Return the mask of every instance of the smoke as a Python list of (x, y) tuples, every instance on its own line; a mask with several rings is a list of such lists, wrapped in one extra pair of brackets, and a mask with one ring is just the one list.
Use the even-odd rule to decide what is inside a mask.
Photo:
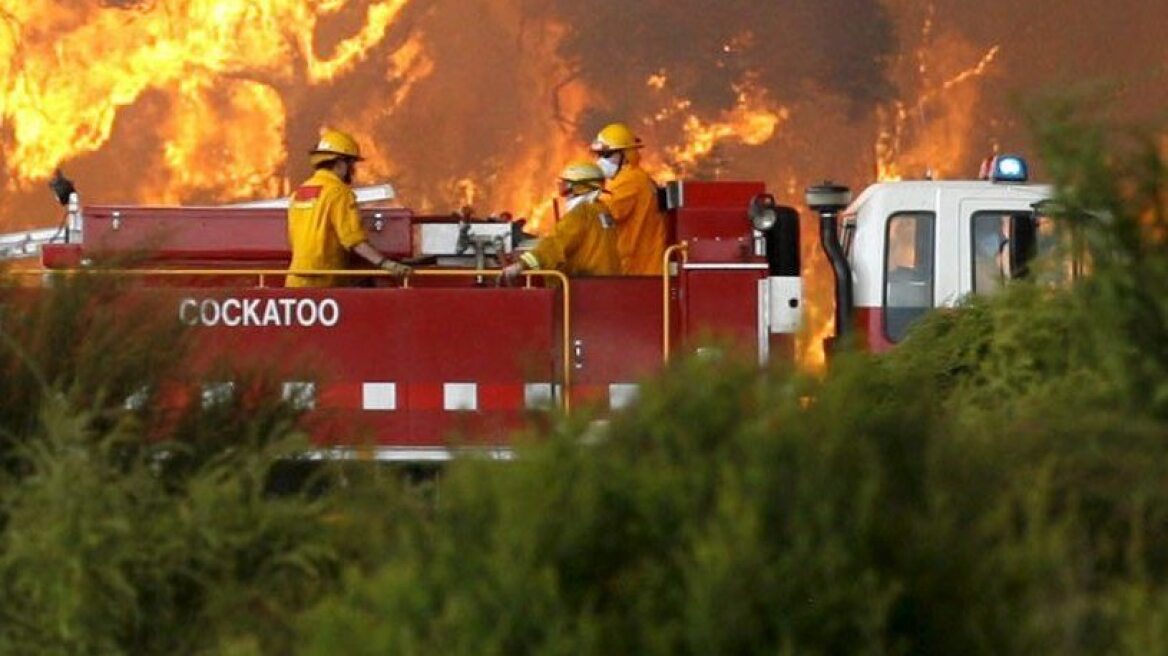
[[(774, 167), (756, 163), (764, 157), (775, 161), (781, 139), (761, 138), (749, 144), (722, 136), (691, 165), (677, 166), (671, 155), (684, 152), (696, 129), (726, 120), (747, 93), (756, 101), (752, 108), (786, 118), (784, 105), (826, 103), (842, 109), (844, 120), (855, 122), (871, 112), (872, 104), (892, 99), (895, 89), (884, 69), (897, 44), (892, 21), (880, 4), (843, 0), (770, 3), (742, 0), (726, 2), (562, 2), (462, 0), (435, 7), (413, 25), (433, 63), (433, 73), (415, 86), (409, 101), (375, 121), (373, 135), (393, 162), (386, 170), (412, 206), (443, 211), (458, 203), (452, 196), (460, 180), (476, 180), (485, 212), (508, 206), (522, 215), (551, 190), (551, 175), (569, 158), (587, 156), (584, 146), (607, 121), (627, 120), (655, 150), (659, 166), (689, 175), (771, 177)], [(838, 31), (839, 15), (853, 14), (855, 29)], [(515, 179), (527, 176), (525, 193), (517, 192)]]
[(662, 71), (677, 76), (676, 88), (681, 95), (693, 99), (697, 111), (716, 111), (730, 105), (736, 97), (731, 84), (748, 77), (785, 99), (826, 92), (840, 96), (855, 110), (889, 98), (893, 88), (881, 64), (897, 48), (891, 22), (881, 4), (863, 0), (807, 0), (782, 2), (682, 0), (638, 2), (543, 2), (527, 0), (529, 15), (564, 21), (572, 28), (559, 49), (559, 55), (578, 64), (583, 78), (611, 103), (610, 111), (631, 114), (644, 107), (644, 82), (649, 76)]

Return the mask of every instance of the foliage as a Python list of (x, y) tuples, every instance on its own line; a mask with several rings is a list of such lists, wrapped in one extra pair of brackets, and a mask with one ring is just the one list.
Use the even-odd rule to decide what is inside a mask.
[(1155, 141), (1084, 123), (1055, 102), (1037, 123), (1059, 192), (1060, 217), (1089, 260), (1090, 277), (1066, 288), (1021, 282), (994, 299), (975, 299), (959, 312), (933, 314), (897, 350), (881, 358), (843, 355), (822, 381), (726, 361), (690, 360), (648, 385), (638, 406), (604, 426), (574, 416), (524, 450), (515, 463), (459, 462), (447, 472), (432, 516), (410, 518), (378, 574), (351, 584), (307, 616), (303, 629), (308, 653), (754, 653), (1156, 653), (1164, 651), (1168, 501), (1168, 452), (1163, 410), (1166, 356), (1163, 200), (1168, 183)]
[[(883, 357), (841, 353), (822, 379), (777, 367), (763, 371), (717, 350), (676, 363), (643, 386), (638, 404), (604, 422), (582, 413), (555, 417), (523, 437), (515, 461), (464, 458), (419, 483), (380, 469), (323, 467), (303, 485), (277, 485), (304, 446), (295, 409), (280, 400), (269, 372), (224, 370), (239, 392), (221, 404), (166, 404), (165, 382), (183, 378), (191, 344), (173, 318), (147, 305), (128, 311), (123, 291), (96, 278), (60, 281), (53, 293), (31, 301), (6, 288), (0, 340), (0, 651), (15, 653), (764, 653), (804, 654), (1157, 653), (1168, 651), (1168, 334), (1165, 169), (1158, 141), (1080, 118), (1053, 100), (1037, 124), (1071, 250), (1085, 255), (1091, 275), (1069, 286), (1049, 286), (1040, 277), (920, 322), (901, 346)], [(143, 388), (156, 397), (139, 410), (124, 403)]]
[(208, 365), (222, 380), (235, 380), (237, 393), (209, 404), (175, 395), (193, 363), (189, 340), (162, 297), (129, 291), (101, 274), (58, 280), (48, 292), (6, 289), (0, 351), (0, 431), (4, 468), (0, 486), (0, 653), (287, 653), (291, 648), (292, 622), (298, 612), (338, 585), (343, 562), (360, 563), (359, 543), (350, 532), (334, 526), (330, 519), (347, 495), (296, 492), (329, 488), (336, 473), (326, 469), (315, 474), (316, 483), (274, 496), (277, 479), (286, 478), (308, 445), (296, 427), (299, 412), (282, 400), (275, 382), (262, 371)]

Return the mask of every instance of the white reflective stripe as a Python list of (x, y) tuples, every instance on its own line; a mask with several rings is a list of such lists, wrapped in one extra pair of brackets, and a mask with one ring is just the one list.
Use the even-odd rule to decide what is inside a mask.
[(308, 410), (315, 409), (315, 394), (316, 390), (314, 382), (302, 381), (283, 382), (282, 391), (282, 398), (294, 408)]
[(621, 409), (630, 406), (636, 399), (639, 392), (639, 385), (630, 383), (614, 383), (609, 385), (609, 407), (613, 410)]
[(768, 269), (767, 263), (686, 263), (683, 268), (686, 270), (764, 270)]
[(392, 382), (365, 382), (362, 386), (362, 406), (363, 410), (384, 411), (393, 411), (397, 409), (396, 396), (396, 384)]
[(539, 269), (539, 263), (538, 258), (530, 252), (526, 252), (520, 255), (520, 259), (531, 269)]
[(203, 408), (224, 403), (229, 402), (234, 394), (235, 386), (233, 382), (211, 382), (202, 385), (201, 400)]
[(524, 386), (524, 393), (525, 407), (528, 409), (546, 409), (554, 405), (556, 397), (557, 390), (555, 385), (551, 383), (526, 383)]
[(759, 365), (765, 365), (769, 360), (769, 347), (771, 316), (771, 299), (769, 279), (759, 279), (757, 287), (757, 309), (758, 313), (757, 322), (758, 358)]
[(367, 460), (379, 462), (445, 462), (461, 457), (475, 457), (496, 460), (511, 460), (515, 458), (515, 452), (509, 447), (474, 447), (454, 449), (439, 447), (376, 447), (372, 448), (348, 447), (337, 447), (333, 448), (312, 450), (304, 453), (301, 459), (313, 461), (338, 460)]
[(443, 409), (450, 411), (477, 411), (477, 383), (443, 383)]

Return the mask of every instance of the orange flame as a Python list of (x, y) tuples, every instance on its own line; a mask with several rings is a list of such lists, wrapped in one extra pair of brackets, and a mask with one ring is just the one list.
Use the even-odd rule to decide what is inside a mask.
[[(910, 76), (915, 78), (919, 94), (913, 102), (898, 100), (876, 108), (878, 135), (873, 147), (877, 181), (903, 180), (905, 169), (914, 170), (928, 178), (943, 177), (965, 161), (967, 143), (973, 133), (975, 114), (973, 110), (979, 91), (977, 87), (963, 84), (984, 75), (999, 53), (1000, 45), (993, 45), (981, 54), (976, 62), (940, 79), (934, 79), (934, 69), (942, 71), (970, 58), (970, 47), (958, 40), (943, 40), (934, 38), (936, 5), (928, 2), (920, 31), (920, 46), (913, 52), (913, 64)], [(933, 66), (933, 59), (941, 60), (939, 65)]]
[(552, 110), (531, 115), (529, 133), (514, 136), (518, 152), (503, 164), (494, 185), (494, 198), (502, 205), (492, 210), (507, 209), (514, 212), (515, 216), (527, 218), (526, 231), (535, 234), (545, 234), (553, 228), (553, 211), (557, 191), (554, 177), (567, 162), (587, 155), (586, 145), (575, 137), (574, 128), (591, 102), (592, 92), (576, 76), (572, 66), (554, 52), (566, 32), (566, 27), (553, 22), (546, 25), (542, 38), (530, 44), (524, 82), (539, 90), (537, 97), (543, 99)]
[[(900, 88), (915, 92), (915, 100), (900, 99), (878, 105), (873, 109), (877, 135), (872, 147), (876, 181), (897, 181), (909, 175), (939, 178), (957, 172), (967, 159), (969, 144), (976, 131), (976, 106), (980, 88), (969, 83), (985, 75), (1001, 51), (995, 44), (977, 55), (978, 50), (952, 33), (938, 38), (935, 5), (926, 3), (925, 16), (919, 25), (918, 47), (902, 60), (899, 72)], [(825, 259), (817, 252), (817, 235), (806, 230), (803, 237), (816, 245), (811, 250), (805, 249), (805, 329), (797, 343), (800, 366), (811, 371), (824, 371), (827, 362), (821, 346), (825, 338), (835, 334), (832, 296), (830, 287), (831, 271)], [(918, 10), (915, 4), (908, 8), (912, 13)], [(977, 61), (972, 65), (967, 64), (975, 56)]]
[[(394, 182), (405, 204), (423, 211), (447, 211), (469, 203), (485, 214), (508, 209), (541, 231), (551, 230), (556, 173), (567, 161), (587, 156), (587, 138), (609, 120), (624, 120), (646, 139), (645, 165), (660, 181), (679, 176), (760, 178), (793, 196), (809, 176), (867, 176), (874, 158), (882, 180), (931, 167), (941, 174), (962, 163), (973, 128), (978, 79), (990, 73), (999, 48), (972, 45), (956, 31), (941, 34), (932, 3), (920, 23), (920, 0), (888, 0), (884, 3), (909, 21), (902, 42), (918, 46), (889, 69), (906, 98), (849, 116), (833, 113), (833, 91), (818, 91), (819, 69), (803, 78), (760, 72), (761, 30), (745, 29), (702, 57), (677, 57), (613, 73), (633, 94), (602, 94), (588, 76), (590, 51), (565, 52), (587, 26), (558, 22), (536, 4), (513, 0), (458, 0), (448, 3), (410, 3), (406, 0), (113, 0), (88, 1), (22, 0), (0, 9), (0, 153), (8, 176), (0, 205), (0, 222), (13, 219), (12, 198), (41, 183), (59, 165), (87, 167), (102, 174), (77, 180), (89, 199), (105, 194), (117, 202), (207, 202), (283, 194), (307, 170), (303, 155), (318, 128), (326, 125), (352, 132), (367, 158), (359, 178)], [(829, 330), (830, 304), (809, 296), (803, 349), (814, 363), (819, 338)], [(732, 98), (715, 107), (698, 91), (705, 63), (727, 76)], [(808, 286), (823, 295), (830, 272), (820, 263), (813, 232), (804, 238)], [(790, 29), (789, 47), (814, 51)], [(107, 166), (125, 157), (127, 172)], [(803, 20), (783, 13), (794, 29)], [(767, 57), (782, 44), (768, 42)]]
[[(12, 134), (3, 147), (10, 173), (17, 182), (44, 178), (63, 162), (100, 148), (110, 139), (118, 113), (150, 92), (162, 92), (173, 106), (166, 131), (165, 161), (175, 174), (172, 185), (157, 194), (163, 198), (207, 183), (206, 175), (238, 184), (237, 195), (267, 191), (276, 166), (270, 152), (281, 153), (270, 133), (282, 131), (283, 107), (278, 87), (302, 80), (309, 85), (328, 82), (356, 65), (371, 47), (381, 41), (406, 0), (387, 0), (370, 4), (359, 31), (336, 44), (330, 57), (318, 57), (312, 40), (318, 22), (343, 8), (342, 1), (258, 3), (242, 0), (185, 0), (163, 9), (128, 1), (94, 9), (87, 3), (24, 2), (5, 10), (9, 28), (0, 39), (1, 120)], [(233, 152), (216, 160), (214, 173), (192, 165), (191, 154), (206, 149), (225, 154), (229, 147)], [(228, 120), (239, 127), (224, 128)]]
[[(791, 117), (789, 109), (773, 102), (766, 91), (749, 81), (735, 85), (736, 101), (734, 106), (721, 112), (716, 119), (708, 120), (691, 111), (693, 104), (688, 98), (674, 98), (655, 114), (648, 124), (661, 123), (683, 116), (681, 123), (682, 142), (665, 145), (664, 156), (651, 161), (650, 167), (658, 181), (673, 179), (691, 174), (699, 163), (711, 155), (721, 142), (735, 142), (748, 146), (759, 146), (769, 141), (777, 134), (780, 126)], [(665, 89), (668, 79), (663, 71), (650, 76), (645, 83), (658, 91)], [(713, 177), (717, 177), (718, 171), (713, 171)]]
[[(166, 121), (165, 132), (171, 136), (163, 148), (163, 157), (172, 175), (157, 196), (158, 202), (177, 203), (194, 191), (234, 187), (243, 191), (260, 195), (279, 196), (282, 184), (277, 172), (283, 160), (283, 101), (272, 88), (252, 82), (236, 81), (212, 90), (199, 82), (180, 83), (178, 96)], [(248, 121), (252, 112), (261, 111), (273, 118), (259, 130)], [(217, 126), (209, 132), (207, 126)]]

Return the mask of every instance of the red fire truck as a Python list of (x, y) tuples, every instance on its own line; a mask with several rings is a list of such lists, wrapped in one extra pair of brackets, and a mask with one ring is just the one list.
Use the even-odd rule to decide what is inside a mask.
[[(639, 383), (677, 352), (705, 348), (735, 348), (760, 362), (792, 356), (803, 309), (798, 212), (777, 202), (762, 183), (680, 181), (661, 190), (671, 239), (661, 276), (569, 279), (555, 272), (532, 272), (514, 286), (500, 284), (499, 265), (529, 241), (515, 222), (467, 215), (425, 216), (401, 209), (362, 207), (361, 214), (370, 242), (383, 252), (416, 263), (415, 272), (400, 282), (377, 271), (353, 270), (339, 273), (362, 281), (360, 285), (321, 289), (285, 289), (282, 281), (290, 258), (283, 207), (278, 202), (226, 207), (81, 206), (75, 194), (59, 194), (69, 209), (64, 239), (35, 233), (0, 238), (0, 252), (28, 254), (39, 237), (43, 268), (54, 270), (91, 267), (137, 255), (133, 268), (119, 272), (165, 296), (175, 318), (190, 326), (202, 354), (257, 358), (280, 364), (284, 397), (314, 415), (345, 425), (344, 435), (365, 435), (359, 452), (385, 460), (447, 459), (460, 446), (506, 453), (508, 435), (532, 413), (589, 405), (604, 413), (635, 403)], [(1036, 205), (1049, 196), (1048, 188), (1027, 184), (1025, 165), (1019, 158), (999, 157), (985, 180), (896, 182), (873, 185), (851, 203), (848, 189), (827, 183), (808, 189), (806, 205), (820, 215), (821, 241), (835, 276), (837, 338), (855, 333), (857, 344), (880, 351), (899, 341), (912, 320), (931, 307), (952, 305), (968, 293), (991, 293), (1023, 268), (1036, 249)], [(208, 373), (193, 376), (188, 402), (212, 403), (235, 392), (233, 380), (216, 380)], [(353, 454), (357, 445), (337, 443), (333, 432), (319, 427), (320, 454), (341, 457)]]

